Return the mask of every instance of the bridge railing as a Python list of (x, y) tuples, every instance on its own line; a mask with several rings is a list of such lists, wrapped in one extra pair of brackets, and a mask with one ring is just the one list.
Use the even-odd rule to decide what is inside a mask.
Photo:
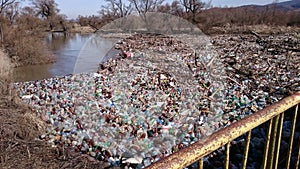
[[(300, 92), (287, 97), (282, 100), (271, 105), (234, 123), (229, 126), (218, 131), (208, 137), (201, 140), (169, 156), (162, 159), (148, 167), (150, 169), (177, 169), (186, 167), (196, 162), (198, 162), (199, 169), (203, 169), (203, 159), (215, 151), (225, 146), (224, 168), (226, 169), (230, 168), (230, 148), (231, 142), (240, 136), (246, 135), (245, 145), (243, 159), (240, 163), (243, 169), (245, 169), (247, 165), (252, 130), (263, 124), (268, 126), (265, 142), (264, 155), (260, 168), (267, 169), (278, 168), (279, 164), (279, 156), (282, 134), (282, 130), (285, 114), (289, 111), (289, 117), (292, 117), (292, 122), (288, 148), (284, 156), (285, 168), (298, 168), (300, 155), (300, 138), (294, 138), (297, 121), (297, 115), (300, 102)], [(296, 150), (296, 162), (295, 166), (291, 166), (292, 151), (295, 155)]]

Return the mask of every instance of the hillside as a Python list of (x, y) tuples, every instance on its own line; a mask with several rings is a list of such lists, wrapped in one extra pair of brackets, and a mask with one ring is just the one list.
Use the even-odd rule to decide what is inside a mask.
[(246, 5), (238, 7), (236, 8), (255, 8), (260, 10), (265, 9), (274, 9), (274, 6), (276, 10), (277, 9), (284, 11), (300, 11), (300, 1), (298, 0), (292, 0), (290, 1), (281, 2), (277, 3), (273, 3), (265, 5)]

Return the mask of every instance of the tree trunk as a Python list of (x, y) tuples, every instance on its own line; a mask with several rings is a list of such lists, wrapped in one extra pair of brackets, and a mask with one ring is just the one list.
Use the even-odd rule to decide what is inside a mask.
[(3, 26), (1, 20), (0, 23), (0, 32), (1, 36), (0, 34), (1, 38), (0, 36), (1, 40), (1, 45), (3, 46), (4, 37), (3, 30)]

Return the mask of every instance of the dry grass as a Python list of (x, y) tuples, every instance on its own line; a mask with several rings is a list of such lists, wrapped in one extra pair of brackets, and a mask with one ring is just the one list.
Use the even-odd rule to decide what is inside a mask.
[(30, 168), (51, 168), (55, 169), (62, 168), (102, 168), (103, 164), (87, 156), (82, 156), (78, 153), (64, 147), (58, 147), (56, 148), (51, 146), (46, 142), (37, 139), (44, 129), (44, 125), (38, 116), (22, 105), (8, 101), (8, 104), (0, 105), (0, 168), (6, 169), (11, 168), (17, 169)]
[(11, 73), (11, 65), (10, 60), (6, 54), (1, 50), (0, 51), (0, 79), (7, 79)]
[[(0, 93), (0, 169), (7, 169), (12, 168), (16, 169), (31, 168), (39, 169), (48, 168), (52, 169), (65, 168), (103, 168), (104, 164), (86, 155), (81, 155), (77, 152), (75, 152), (71, 149), (67, 148), (63, 145), (59, 145), (58, 147), (53, 147), (46, 142), (38, 139), (39, 136), (44, 132), (46, 125), (41, 119), (38, 114), (34, 113), (28, 106), (24, 105), (16, 95), (12, 89), (11, 92), (4, 92)], [(3, 82), (4, 91), (10, 91), (6, 82)]]
[(75, 33), (79, 33), (84, 34), (93, 33), (97, 30), (94, 29), (90, 26), (82, 26), (78, 24), (75, 23), (69, 26), (70, 28), (69, 27), (68, 32)]
[(21, 66), (39, 64), (54, 62), (54, 58), (50, 51), (47, 47), (43, 39), (44, 36), (35, 34), (35, 31), (27, 31), (21, 28), (17, 27), (17, 28), (4, 29), (5, 34), (4, 38), (4, 42), (5, 48), (9, 55), (14, 66)]
[(45, 41), (44, 42), (45, 33), (43, 29), (43, 23), (40, 19), (32, 17), (23, 16), (19, 18), (13, 23), (11, 22), (6, 18), (0, 17), (1, 27), (1, 38), (0, 44), (7, 54), (10, 60), (14, 67), (19, 66), (31, 65), (36, 64), (40, 64), (54, 62), (54, 57), (51, 52), (48, 48)]

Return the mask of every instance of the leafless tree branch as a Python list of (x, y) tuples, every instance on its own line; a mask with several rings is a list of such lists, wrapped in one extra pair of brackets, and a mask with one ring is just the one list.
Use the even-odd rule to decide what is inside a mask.
[(0, 8), (0, 14), (2, 14), (5, 8), (6, 8), (16, 2), (16, 0), (1, 0), (0, 3), (1, 1)]
[(195, 24), (196, 20), (196, 14), (200, 12), (201, 12), (202, 8), (206, 7), (205, 6), (205, 3), (200, 0), (180, 0), (180, 2), (184, 8), (186, 13), (188, 14), (191, 13), (192, 15), (192, 20)]
[(102, 11), (102, 13), (105, 13), (108, 15), (112, 15), (118, 17), (118, 18), (123, 17), (130, 15), (133, 9), (132, 7), (132, 3), (124, 0), (104, 0), (107, 2), (107, 6), (103, 6), (103, 11), (106, 7), (105, 12)]

